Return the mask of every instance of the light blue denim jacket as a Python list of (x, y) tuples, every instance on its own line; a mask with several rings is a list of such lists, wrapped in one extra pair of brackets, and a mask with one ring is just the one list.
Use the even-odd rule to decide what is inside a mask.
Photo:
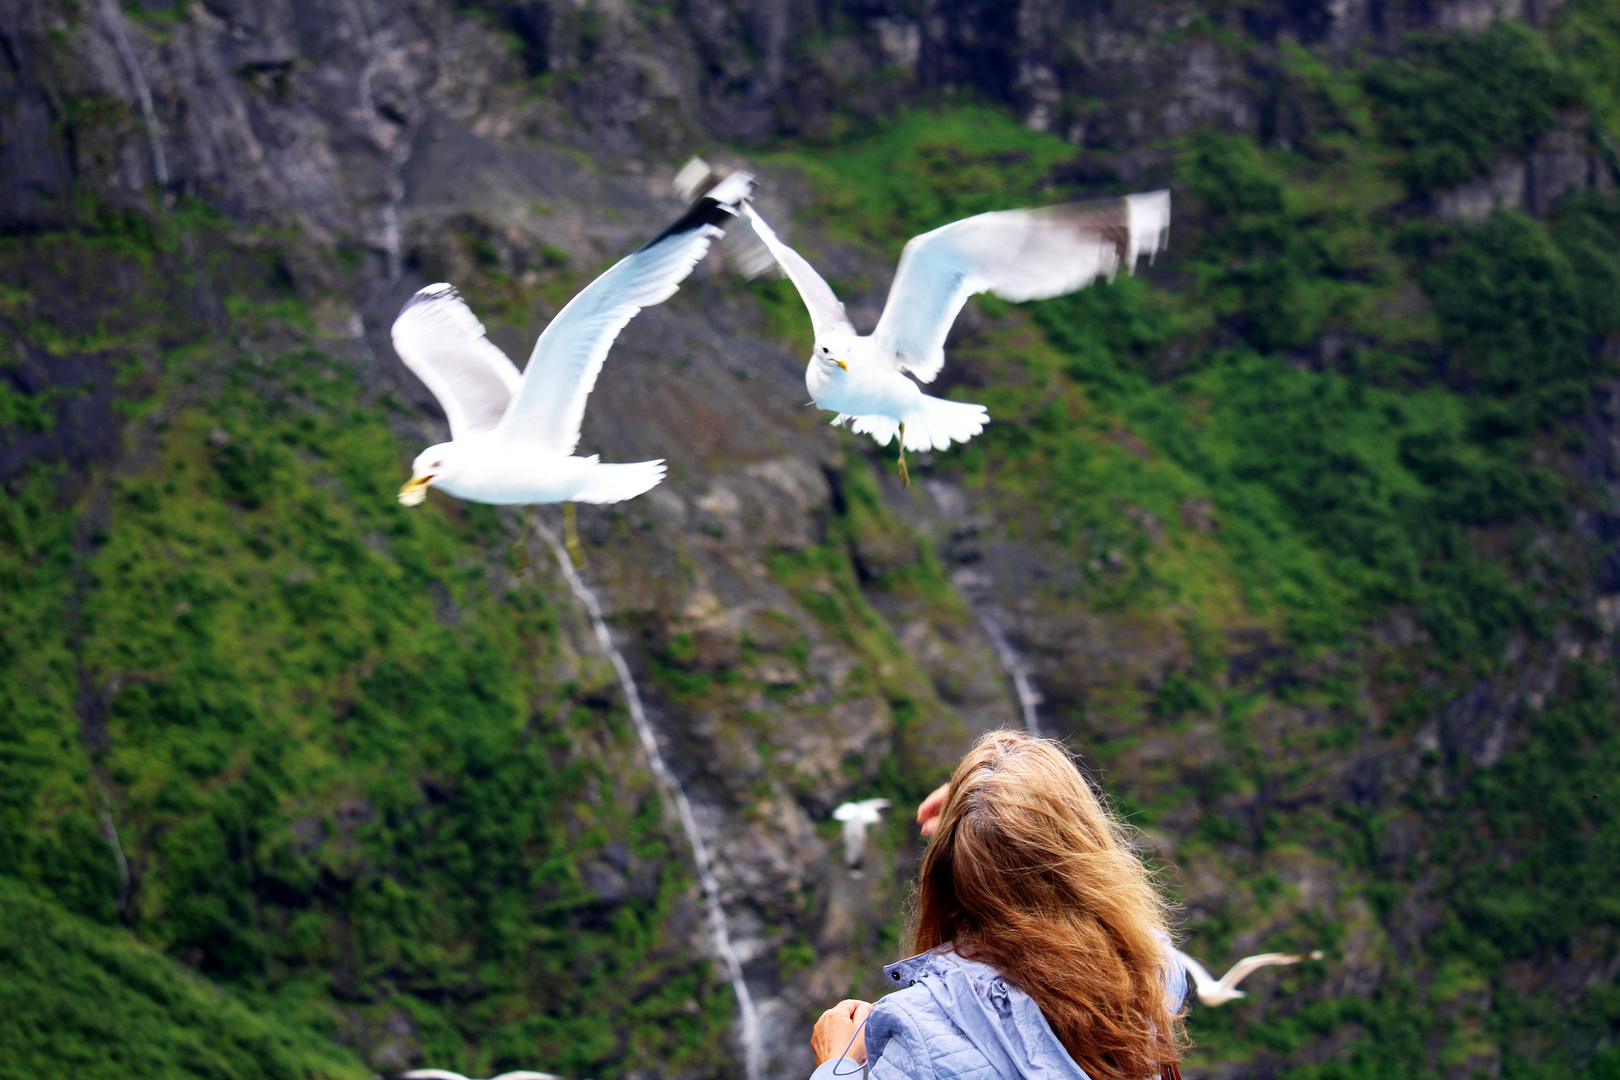
[[(865, 1034), (870, 1080), (1090, 1080), (1057, 1038), (1036, 1002), (988, 965), (959, 957), (947, 946), (884, 967), (885, 973), (898, 990), (880, 999), (871, 1012)], [(837, 1057), (820, 1065), (810, 1080), (845, 1080), (862, 1075), (859, 1063)], [(1186, 973), (1167, 948), (1166, 993), (1176, 1008), (1186, 996)]]

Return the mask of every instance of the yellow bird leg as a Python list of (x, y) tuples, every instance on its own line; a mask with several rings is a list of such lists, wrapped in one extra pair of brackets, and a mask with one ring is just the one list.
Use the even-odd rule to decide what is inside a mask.
[(899, 426), (899, 449), (898, 460), (899, 474), (902, 481), (903, 488), (909, 488), (910, 482), (906, 459), (904, 442), (905, 432), (905, 425), (902, 421)]
[(521, 574), (529, 567), (530, 561), (528, 546), (530, 532), (538, 532), (539, 519), (537, 508), (529, 507), (526, 515), (520, 518), (521, 523), (518, 537), (513, 546), (510, 555), (514, 572)]
[(577, 532), (577, 510), (574, 502), (564, 502), (563, 509), (565, 546), (576, 569), (583, 570), (589, 565)]

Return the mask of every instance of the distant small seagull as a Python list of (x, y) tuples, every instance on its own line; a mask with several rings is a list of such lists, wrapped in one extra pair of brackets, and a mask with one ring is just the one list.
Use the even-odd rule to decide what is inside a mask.
[(957, 221), (912, 238), (903, 250), (884, 310), (871, 336), (859, 335), (833, 291), (802, 256), (781, 242), (751, 204), (742, 211), (798, 291), (809, 312), (816, 340), (805, 380), (815, 404), (838, 413), (832, 424), (847, 424), (885, 446), (898, 435), (900, 479), (909, 487), (906, 450), (943, 449), (976, 436), (990, 419), (984, 406), (925, 396), (906, 372), (922, 383), (932, 382), (943, 366), (945, 338), (968, 296), (987, 291), (1010, 302), (1050, 298), (1082, 288), (1102, 276), (1112, 276), (1122, 264), (1132, 272), (1140, 255), (1154, 256), (1168, 240), (1170, 192), (1158, 191), (1110, 200), (986, 213)]
[[(462, 1074), (447, 1070), (429, 1068), (413, 1070), (399, 1074), (400, 1080), (471, 1080)], [(526, 1070), (519, 1070), (500, 1074), (489, 1080), (563, 1080), (553, 1074)]]
[(1240, 960), (1217, 982), (1201, 963), (1180, 950), (1174, 950), (1193, 979), (1199, 1001), (1206, 1006), (1217, 1006), (1247, 995), (1236, 989), (1237, 984), (1258, 968), (1274, 965), (1291, 965), (1307, 960), (1320, 960), (1324, 956), (1320, 949), (1307, 954), (1268, 953), (1250, 956)]
[(752, 190), (752, 177), (738, 171), (713, 188), (667, 229), (605, 272), (571, 300), (543, 331), (521, 376), (450, 284), (429, 285), (407, 302), (392, 327), (393, 343), (401, 358), (437, 397), (449, 421), (452, 440), (427, 448), (413, 462), (411, 480), (400, 490), (399, 501), (407, 505), (421, 504), (430, 485), (467, 500), (495, 504), (612, 503), (640, 495), (660, 482), (666, 470), (662, 460), (603, 465), (596, 456), (574, 457), (586, 402), (616, 336), (642, 308), (660, 303), (671, 296), (733, 219)]
[(881, 822), (881, 812), (889, 807), (890, 801), (881, 797), (854, 802), (847, 802), (840, 805), (833, 811), (832, 818), (841, 822), (846, 865), (852, 877), (860, 877), (868, 827)]

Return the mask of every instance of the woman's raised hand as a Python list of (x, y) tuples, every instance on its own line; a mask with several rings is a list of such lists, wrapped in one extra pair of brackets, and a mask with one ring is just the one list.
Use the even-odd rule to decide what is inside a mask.
[(920, 825), (920, 831), (923, 836), (932, 836), (938, 825), (938, 817), (949, 794), (951, 784), (947, 783), (941, 785), (925, 798), (918, 808), (916, 819)]
[(825, 1011), (815, 1024), (811, 1040), (811, 1048), (817, 1066), (840, 1056), (859, 1062), (865, 1062), (864, 1022), (872, 1009), (872, 1003), (847, 998)]

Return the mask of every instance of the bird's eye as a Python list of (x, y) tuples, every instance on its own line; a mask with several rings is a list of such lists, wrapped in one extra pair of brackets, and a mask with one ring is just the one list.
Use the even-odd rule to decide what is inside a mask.
[(443, 464), (442, 459), (441, 461), (437, 461), (433, 463), (433, 468), (441, 468)]

